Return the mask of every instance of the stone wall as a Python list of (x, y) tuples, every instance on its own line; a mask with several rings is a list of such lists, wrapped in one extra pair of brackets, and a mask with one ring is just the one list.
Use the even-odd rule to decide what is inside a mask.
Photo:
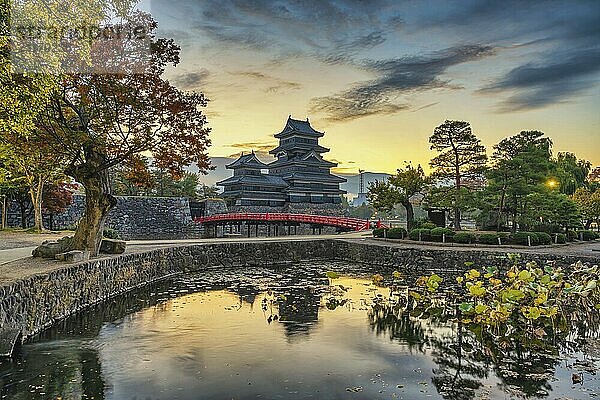
[[(468, 269), (465, 265), (466, 262), (473, 262), (475, 267), (483, 267), (492, 266), (505, 267), (509, 266), (509, 261), (503, 252), (480, 250), (464, 250), (448, 248), (433, 249), (411, 248), (389, 246), (384, 243), (366, 243), (353, 240), (342, 240), (335, 240), (334, 253), (334, 259), (366, 264), (379, 265), (386, 270), (395, 269), (402, 271), (424, 274), (435, 272), (453, 275), (461, 274)], [(585, 257), (565, 255), (557, 253), (545, 252), (545, 249), (539, 249), (539, 253), (521, 253), (521, 259), (525, 261), (535, 261), (542, 266), (550, 260), (562, 266), (570, 266), (579, 260), (592, 264), (600, 264), (600, 256), (594, 256)]]
[(228, 209), (226, 203), (223, 199), (214, 198), (210, 198), (205, 200), (205, 216), (210, 216), (220, 214), (228, 213)]
[[(107, 227), (117, 230), (125, 240), (138, 239), (180, 239), (201, 237), (203, 229), (192, 221), (188, 200), (186, 198), (117, 196), (117, 206), (110, 211), (107, 221)], [(44, 221), (45, 227), (51, 227), (55, 230), (72, 229), (83, 214), (85, 207), (85, 196), (79, 195), (74, 195), (72, 203), (65, 212), (52, 216), (52, 224), (50, 224), (49, 216), (45, 216)], [(7, 215), (9, 221), (8, 225), (17, 227), (21, 225), (19, 209), (16, 204), (11, 204), (11, 208)], [(27, 226), (33, 226), (32, 216)]]
[(338, 233), (340, 229), (333, 226), (321, 226), (303, 223), (294, 223), (284, 224), (283, 222), (267, 224), (263, 223), (257, 224), (250, 222), (244, 222), (238, 223), (234, 223), (227, 225), (218, 225), (210, 224), (205, 226), (205, 237), (224, 237), (232, 235), (244, 237), (259, 237), (282, 236), (309, 235), (325, 235)]
[(180, 239), (201, 237), (203, 231), (200, 225), (193, 222), (191, 216), (187, 198), (145, 197), (117, 197), (118, 202), (116, 207), (110, 212), (107, 221), (107, 226), (118, 231), (125, 240), (138, 239)]
[[(308, 260), (341, 260), (368, 264), (384, 272), (394, 269), (406, 272), (421, 273), (435, 272), (452, 274), (466, 270), (465, 262), (470, 261), (480, 266), (505, 264), (502, 253), (481, 251), (462, 251), (450, 249), (429, 250), (400, 248), (351, 240), (334, 240), (317, 239), (304, 241), (242, 242), (226, 242), (172, 247), (116, 256), (112, 258), (88, 261), (62, 268), (47, 274), (33, 276), (0, 287), (0, 332), (12, 329), (20, 329), (26, 339), (69, 315), (91, 305), (139, 286), (180, 273), (218, 268), (270, 265)], [(536, 260), (542, 264), (551, 259), (562, 265), (570, 265), (580, 258), (540, 253), (523, 255), (525, 260)], [(585, 262), (598, 263), (598, 257), (583, 258)]]

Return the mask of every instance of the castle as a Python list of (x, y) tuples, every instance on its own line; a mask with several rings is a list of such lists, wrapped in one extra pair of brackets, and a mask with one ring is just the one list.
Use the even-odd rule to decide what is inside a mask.
[(263, 163), (253, 152), (240, 157), (226, 167), (233, 170), (233, 176), (216, 184), (225, 187), (222, 195), (233, 206), (260, 206), (281, 207), (289, 203), (316, 204), (341, 204), (341, 195), (347, 192), (340, 189), (339, 184), (347, 180), (330, 173), (330, 169), (338, 164), (322, 159), (322, 154), (330, 150), (319, 145), (318, 140), (325, 134), (312, 128), (308, 120), (304, 121), (292, 119), (290, 115), (282, 132), (273, 135), (279, 139), (279, 145), (268, 153), (275, 156), (276, 160), (268, 164)]

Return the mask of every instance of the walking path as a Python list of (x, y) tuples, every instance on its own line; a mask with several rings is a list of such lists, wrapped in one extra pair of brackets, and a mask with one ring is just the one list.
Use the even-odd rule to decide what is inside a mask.
[[(600, 264), (600, 241), (587, 242), (555, 246), (539, 246), (530, 248), (518, 246), (463, 245), (448, 243), (443, 245), (432, 243), (422, 243), (406, 240), (393, 240), (375, 239), (370, 236), (370, 232), (350, 232), (352, 233), (325, 235), (309, 235), (247, 238), (243, 237), (175, 240), (138, 240), (128, 241), (126, 253), (136, 253), (158, 248), (174, 246), (230, 242), (262, 242), (295, 241), (322, 239), (334, 239), (365, 242), (372, 245), (389, 246), (406, 249), (451, 249), (455, 251), (485, 251), (503, 253), (558, 254), (575, 257), (579, 256), (597, 258)], [(15, 244), (13, 248), (5, 248), (10, 245), (4, 239), (5, 234), (0, 236), (0, 285), (32, 275), (49, 272), (67, 265), (58, 261), (31, 257), (31, 251), (36, 247), (31, 244), (38, 244), (45, 240), (52, 239), (57, 239), (63, 236), (65, 232), (55, 235), (27, 235), (27, 241)], [(107, 255), (98, 259), (112, 257)]]

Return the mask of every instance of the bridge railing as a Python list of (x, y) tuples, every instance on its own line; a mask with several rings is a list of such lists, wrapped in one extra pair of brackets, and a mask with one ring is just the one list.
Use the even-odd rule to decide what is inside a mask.
[(193, 220), (198, 223), (206, 223), (224, 221), (259, 221), (294, 222), (307, 223), (343, 227), (353, 229), (358, 231), (361, 230), (369, 229), (369, 221), (361, 219), (348, 217), (340, 217), (305, 214), (271, 213), (231, 213), (227, 214), (218, 214), (206, 217), (198, 217)]

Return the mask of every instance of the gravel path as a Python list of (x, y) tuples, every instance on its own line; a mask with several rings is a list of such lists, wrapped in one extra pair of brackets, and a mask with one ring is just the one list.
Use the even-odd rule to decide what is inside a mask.
[(47, 240), (56, 240), (68, 235), (72, 235), (71, 231), (52, 232), (36, 234), (19, 231), (0, 231), (0, 250), (6, 250), (27, 247), (36, 246)]

